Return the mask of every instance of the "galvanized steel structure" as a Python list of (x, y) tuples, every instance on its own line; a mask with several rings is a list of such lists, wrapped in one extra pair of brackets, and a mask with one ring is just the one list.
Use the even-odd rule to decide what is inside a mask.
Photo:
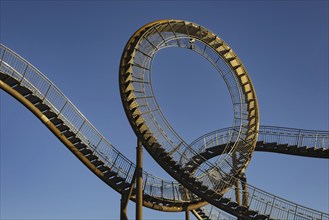
[[(121, 58), (119, 79), (122, 102), (129, 121), (137, 136), (137, 165), (124, 156), (109, 142), (104, 137), (65, 96), (55, 85), (33, 66), (17, 54), (3, 45), (0, 46), (0, 87), (24, 105), (40, 119), (68, 149), (97, 176), (107, 184), (122, 195), (121, 204), (121, 219), (127, 219), (126, 208), (129, 199), (140, 205), (160, 211), (175, 212), (185, 211), (188, 220), (190, 211), (199, 219), (294, 219), (329, 219), (329, 214), (316, 211), (278, 197), (247, 184), (244, 172), (255, 150), (329, 159), (329, 133), (325, 131), (315, 131), (265, 126), (259, 126), (259, 117), (257, 99), (253, 85), (242, 63), (230, 47), (219, 37), (205, 28), (194, 23), (180, 20), (159, 20), (143, 26), (128, 41)], [(193, 50), (208, 60), (220, 74), (226, 84), (231, 96), (234, 113), (232, 127), (215, 131), (200, 137), (190, 144), (186, 143), (174, 130), (164, 116), (153, 93), (151, 71), (153, 58), (159, 50), (169, 47), (177, 47)], [(165, 180), (142, 170), (142, 146), (175, 180)], [(141, 210), (137, 209), (136, 218), (140, 219), (142, 215)], [(210, 162), (212, 158), (217, 158), (214, 163)]]

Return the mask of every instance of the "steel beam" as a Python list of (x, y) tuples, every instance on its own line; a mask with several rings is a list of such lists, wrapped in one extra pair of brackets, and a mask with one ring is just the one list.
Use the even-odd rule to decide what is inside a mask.
[(127, 211), (127, 206), (129, 201), (131, 197), (135, 182), (136, 178), (136, 172), (137, 168), (135, 168), (135, 171), (133, 176), (132, 181), (130, 185), (129, 190), (127, 193), (122, 192), (120, 203), (120, 220), (128, 220)]
[(185, 220), (190, 220), (190, 216), (189, 211), (185, 211)]
[(142, 161), (143, 157), (143, 148), (141, 140), (137, 139), (136, 156), (136, 220), (142, 220), (142, 214), (143, 196), (142, 184), (143, 180), (142, 178), (143, 176), (143, 165)]

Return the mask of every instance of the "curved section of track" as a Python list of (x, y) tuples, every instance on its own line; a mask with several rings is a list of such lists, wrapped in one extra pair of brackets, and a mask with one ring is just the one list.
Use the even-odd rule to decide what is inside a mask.
[[(329, 131), (307, 130), (282, 127), (266, 126), (260, 126), (258, 140), (255, 151), (275, 153), (317, 158), (324, 158), (329, 159)], [(225, 145), (225, 141), (227, 138), (230, 128), (227, 128), (214, 131), (206, 134), (193, 141), (191, 145), (199, 152), (202, 160), (207, 160), (223, 152)], [(225, 214), (219, 209), (211, 205), (207, 205), (196, 210), (195, 214), (197, 218), (202, 216), (203, 219), (216, 219), (235, 220), (235, 217)], [(322, 214), (324, 220), (329, 218), (328, 214)], [(259, 197), (260, 200), (266, 200), (266, 198)], [(314, 219), (311, 215), (308, 219)], [(279, 207), (279, 203), (274, 205)], [(284, 205), (281, 209), (285, 209)]]
[[(112, 146), (82, 114), (60, 91), (54, 84), (47, 79), (44, 75), (28, 62), (5, 46), (0, 45), (0, 88), (8, 93), (15, 98), (25, 106), (38, 118), (42, 121), (51, 132), (82, 162), (97, 176), (116, 191), (120, 193), (127, 193), (132, 183), (136, 165), (122, 154), (113, 146)], [(150, 173), (144, 172), (143, 177), (144, 206), (157, 210), (174, 212), (194, 209), (207, 204), (178, 183), (174, 181), (166, 180), (156, 177)], [(133, 189), (131, 200), (135, 201), (135, 193)]]
[[(327, 131), (307, 130), (290, 128), (269, 126), (260, 126), (258, 139), (255, 150), (260, 151), (285, 154), (300, 156), (320, 158), (325, 158), (329, 159), (329, 132)], [(210, 159), (223, 153), (232, 129), (230, 128), (225, 128), (208, 133), (200, 137), (191, 143), (194, 151), (198, 152), (198, 156), (190, 161), (189, 164), (202, 163)]]
[[(258, 103), (252, 83), (241, 61), (229, 46), (219, 37), (205, 28), (194, 23), (180, 20), (159, 20), (146, 25), (139, 29), (129, 40), (122, 55), (120, 66), (120, 92), (124, 108), (131, 125), (136, 134), (150, 154), (156, 157), (155, 151), (159, 149), (171, 155), (172, 161), (177, 162), (183, 169), (186, 165), (181, 158), (188, 159), (196, 154), (174, 130), (164, 116), (153, 93), (151, 75), (152, 63), (157, 52), (162, 49), (170, 47), (176, 47), (189, 49), (199, 54), (208, 60), (220, 74), (227, 86), (232, 100), (234, 115), (232, 132), (229, 138), (229, 144), (215, 165), (223, 174), (236, 175), (248, 165), (256, 144), (259, 122)], [(213, 164), (206, 163), (197, 169), (195, 176), (201, 176), (205, 177), (202, 181), (204, 186), (218, 192), (219, 188), (206, 179), (206, 170), (213, 169)], [(232, 154), (236, 155), (233, 163)]]
[[(322, 218), (322, 215), (313, 210), (298, 205), (272, 195), (249, 185), (244, 193), (247, 206), (243, 205), (232, 196), (231, 192), (240, 191), (234, 185), (238, 180), (235, 176), (245, 169), (256, 146), (259, 124), (258, 106), (255, 92), (247, 73), (241, 62), (227, 44), (217, 36), (203, 27), (190, 22), (178, 20), (159, 20), (146, 25), (133, 34), (127, 43), (121, 58), (119, 79), (122, 102), (130, 123), (136, 134), (152, 157), (158, 162), (160, 166), (174, 178), (198, 196), (215, 206), (241, 218), (248, 219), (254, 218), (258, 219), (277, 218), (281, 219), (300, 218)], [(202, 159), (192, 146), (185, 143), (173, 129), (164, 116), (153, 93), (151, 77), (152, 62), (157, 51), (167, 47), (177, 47), (190, 49), (205, 57), (219, 71), (229, 90), (233, 104), (234, 114), (233, 126), (228, 134), (228, 138), (219, 158), (215, 164), (205, 160), (200, 163)], [(289, 207), (296, 207), (296, 212), (292, 213)]]
[[(121, 194), (126, 193), (132, 182), (135, 165), (110, 144), (90, 123), (70, 101), (43, 75), (34, 67), (14, 52), (0, 44), (0, 87), (23, 104), (45, 124), (63, 144), (85, 164), (90, 170), (107, 184)], [(220, 195), (214, 195), (214, 199), (219, 203), (218, 207), (236, 216), (246, 219), (264, 219), (266, 218), (279, 219), (283, 217), (295, 217), (299, 219), (329, 219), (329, 215), (309, 209), (300, 206), (290, 202), (281, 203), (281, 209), (276, 209), (278, 202), (282, 200), (276, 197), (270, 201), (269, 194), (249, 186), (248, 193), (254, 192), (254, 195), (250, 197), (250, 207), (244, 207), (235, 202), (233, 196), (230, 195), (232, 190), (227, 191), (224, 196)], [(213, 218), (218, 219), (219, 215), (215, 207), (211, 208), (211, 212), (205, 210), (204, 212), (198, 208), (206, 204), (206, 203), (194, 194), (187, 190), (179, 183), (165, 180), (155, 177), (148, 173), (144, 172), (143, 180), (144, 198), (144, 206), (154, 209), (164, 211), (175, 211), (192, 210), (200, 217), (206, 219)], [(272, 204), (271, 213), (263, 201), (264, 198), (259, 195), (264, 195), (268, 202), (268, 205)], [(184, 173), (182, 173), (181, 181), (193, 180)], [(200, 192), (208, 195), (208, 191), (199, 184)], [(178, 172), (180, 168), (169, 161), (170, 166)], [(224, 219), (232, 218), (225, 214), (219, 214)], [(134, 202), (135, 196), (134, 191), (131, 198)], [(196, 181), (191, 184), (198, 185)]]

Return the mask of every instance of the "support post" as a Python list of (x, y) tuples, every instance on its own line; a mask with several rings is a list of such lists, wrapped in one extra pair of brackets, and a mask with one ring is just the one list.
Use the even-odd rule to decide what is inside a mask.
[(143, 166), (142, 161), (143, 151), (142, 142), (138, 139), (137, 138), (136, 157), (136, 220), (142, 220), (142, 206), (143, 200), (142, 181), (143, 170), (142, 168)]
[(185, 220), (190, 220), (190, 218), (189, 211), (185, 211)]
[[(234, 181), (235, 189), (235, 199), (238, 205), (241, 205), (240, 190), (239, 180), (238, 179)], [(232, 157), (233, 165), (233, 169), (236, 169), (237, 165), (237, 157), (236, 152), (233, 152)]]
[(126, 203), (127, 205), (126, 201), (128, 200), (126, 195), (123, 193), (121, 197), (120, 204), (120, 220), (128, 220), (128, 218), (126, 210)]
[(246, 174), (243, 172), (241, 176), (241, 182), (243, 195), (242, 196), (242, 205), (245, 205), (243, 206), (248, 207), (248, 195), (249, 197), (248, 193), (247, 182)]
[(239, 180), (235, 180), (234, 185), (235, 183), (235, 198), (238, 205), (241, 205), (240, 190)]
[(131, 197), (134, 186), (136, 179), (136, 172), (137, 168), (135, 168), (135, 170), (130, 186), (128, 193), (122, 192), (121, 200), (120, 215), (120, 220), (128, 220), (127, 211), (127, 207), (130, 197)]

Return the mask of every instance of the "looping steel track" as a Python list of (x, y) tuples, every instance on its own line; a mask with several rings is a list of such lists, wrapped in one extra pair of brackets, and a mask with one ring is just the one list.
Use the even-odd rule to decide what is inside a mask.
[[(251, 81), (242, 63), (228, 45), (212, 32), (199, 25), (190, 22), (178, 20), (159, 20), (143, 26), (129, 40), (122, 55), (120, 66), (120, 92), (126, 114), (137, 136), (150, 154), (177, 182), (156, 177), (144, 171), (143, 176), (143, 206), (167, 212), (192, 211), (196, 217), (205, 219), (234, 218), (218, 210), (223, 210), (238, 218), (247, 219), (288, 219), (292, 218), (305, 219), (329, 219), (329, 215), (296, 204), (275, 196), (249, 185), (241, 179), (255, 149), (264, 151), (322, 158), (328, 158), (329, 132), (310, 131), (273, 127), (259, 127), (259, 116), (256, 95)], [(125, 195), (131, 190), (131, 200), (135, 202), (136, 194), (134, 177), (136, 165), (123, 155), (100, 134), (97, 130), (52, 82), (33, 66), (17, 54), (3, 45), (0, 45), (0, 87), (24, 105), (83, 163), (97, 176), (116, 191)], [(151, 66), (156, 51), (168, 47), (178, 47), (192, 50), (204, 57), (218, 70), (226, 84), (231, 96), (234, 112), (233, 124), (231, 128), (223, 129), (204, 135), (191, 144), (186, 144), (173, 129), (163, 115), (154, 95), (151, 80)], [(202, 207), (208, 204), (212, 204), (210, 212)], [(209, 159), (218, 157), (216, 163), (210, 163)], [(242, 202), (236, 195), (242, 195)], [(241, 189), (236, 182), (241, 182)]]

